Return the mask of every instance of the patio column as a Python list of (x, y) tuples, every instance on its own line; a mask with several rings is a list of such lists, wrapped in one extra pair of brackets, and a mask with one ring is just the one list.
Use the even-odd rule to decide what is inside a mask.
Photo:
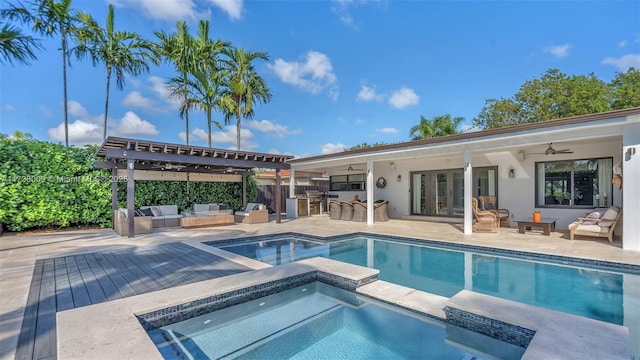
[(275, 197), (276, 205), (275, 203), (276, 219), (276, 223), (281, 223), (281, 169), (277, 168), (275, 172), (275, 179), (276, 183), (275, 192)]
[(374, 184), (373, 177), (374, 179), (373, 170), (373, 161), (367, 161), (367, 168), (366, 189), (367, 189), (366, 193), (367, 207), (366, 205), (367, 213), (367, 225), (374, 225), (374, 196), (373, 192)]
[(118, 188), (118, 183), (117, 166), (114, 166), (112, 169), (111, 183), (112, 187), (112, 218), (113, 216), (112, 223), (112, 228), (115, 229), (115, 220), (114, 211), (116, 211), (118, 207), (117, 208), (118, 200), (118, 196), (117, 192)]
[(293, 169), (289, 169), (290, 173), (289, 190), (289, 198), (294, 198), (295, 196), (295, 172)]
[(472, 162), (471, 164), (472, 155), (470, 151), (465, 151), (464, 154), (464, 235), (472, 235), (472, 198), (473, 194), (472, 189)]
[(640, 178), (640, 123), (633, 123), (624, 126), (623, 130), (622, 151), (622, 199), (623, 208), (622, 213), (622, 223), (623, 227), (622, 236), (622, 247), (626, 250), (640, 250), (640, 220), (640, 189), (637, 185)]
[(128, 238), (134, 237), (135, 230), (135, 226), (134, 199), (134, 160), (128, 158), (127, 163), (127, 209), (128, 231)]

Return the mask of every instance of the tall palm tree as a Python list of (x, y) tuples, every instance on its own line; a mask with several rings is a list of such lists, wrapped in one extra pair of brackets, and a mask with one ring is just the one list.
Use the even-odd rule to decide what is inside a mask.
[(267, 52), (255, 52), (247, 51), (233, 47), (222, 51), (228, 58), (223, 60), (226, 69), (229, 73), (226, 83), (227, 88), (223, 93), (223, 103), (228, 104), (222, 109), (225, 113), (225, 124), (230, 124), (234, 117), (236, 121), (237, 137), (237, 150), (240, 150), (240, 144), (241, 118), (249, 119), (253, 117), (254, 113), (253, 107), (255, 102), (268, 103), (271, 99), (272, 95), (265, 81), (257, 72), (253, 62), (260, 60), (265, 61), (269, 60)]
[(114, 5), (109, 5), (105, 29), (101, 28), (90, 14), (86, 13), (79, 14), (79, 19), (83, 25), (75, 34), (78, 46), (72, 50), (80, 57), (87, 55), (91, 57), (94, 66), (100, 62), (104, 63), (106, 68), (106, 93), (103, 134), (103, 139), (106, 139), (109, 103), (110, 85), (112, 73), (115, 75), (117, 88), (122, 90), (125, 82), (125, 73), (135, 76), (149, 71), (149, 62), (158, 63), (155, 53), (155, 44), (142, 38), (137, 34), (129, 31), (114, 31)]
[(8, 24), (1, 24), (0, 33), (0, 63), (4, 63), (7, 62), (13, 65), (14, 60), (20, 63), (26, 64), (28, 65), (30, 60), (35, 60), (36, 58), (33, 50), (42, 48), (40, 40), (28, 35), (23, 34), (18, 28)]
[(465, 119), (462, 117), (458, 117), (452, 118), (450, 114), (437, 116), (431, 119), (427, 119), (422, 116), (418, 125), (413, 126), (410, 130), (410, 136), (412, 140), (416, 140), (449, 135), (458, 134), (457, 126)]
[(51, 37), (59, 33), (61, 40), (61, 46), (63, 70), (63, 99), (64, 113), (65, 145), (69, 147), (68, 134), (68, 114), (67, 91), (67, 62), (69, 61), (68, 46), (67, 40), (69, 35), (75, 31), (78, 20), (77, 14), (71, 7), (72, 0), (61, 0), (58, 2), (55, 0), (35, 0), (30, 3), (32, 9), (22, 6), (9, 5), (9, 8), (0, 11), (0, 15), (7, 19), (14, 20), (18, 20), (23, 23), (32, 25), (33, 29), (36, 33)]
[(194, 66), (195, 60), (193, 55), (194, 39), (189, 33), (186, 21), (178, 21), (175, 33), (170, 34), (160, 31), (153, 32), (160, 41), (158, 53), (166, 60), (174, 64), (176, 71), (180, 74), (181, 86), (179, 89), (173, 89), (174, 95), (180, 97), (182, 102), (180, 113), (180, 118), (185, 117), (186, 127), (186, 144), (189, 145), (189, 111), (192, 106), (190, 105), (188, 85), (190, 71)]

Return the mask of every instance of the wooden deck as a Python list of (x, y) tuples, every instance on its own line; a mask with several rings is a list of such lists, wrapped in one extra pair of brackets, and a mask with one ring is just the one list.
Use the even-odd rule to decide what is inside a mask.
[(171, 243), (140, 248), (140, 247), (37, 260), (35, 266), (16, 352), (16, 359), (56, 359), (56, 312), (122, 298), (204, 280), (230, 275), (252, 269), (181, 243)]

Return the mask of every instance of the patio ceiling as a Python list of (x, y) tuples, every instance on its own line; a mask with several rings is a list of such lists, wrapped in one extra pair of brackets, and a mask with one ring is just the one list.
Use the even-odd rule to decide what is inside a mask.
[(293, 156), (230, 150), (150, 141), (144, 140), (113, 137), (108, 137), (95, 155), (104, 158), (108, 161), (97, 162), (95, 167), (126, 169), (127, 160), (133, 160), (135, 170), (201, 173), (210, 174), (239, 174), (249, 172), (254, 168), (275, 169), (289, 169), (290, 165), (286, 161), (293, 158)]

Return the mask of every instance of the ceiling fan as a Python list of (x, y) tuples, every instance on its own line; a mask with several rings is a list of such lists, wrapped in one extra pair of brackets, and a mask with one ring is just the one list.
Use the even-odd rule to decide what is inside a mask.
[(364, 172), (365, 170), (366, 169), (356, 168), (355, 168), (350, 165), (349, 164), (348, 168), (345, 169), (346, 171), (351, 172), (355, 171)]
[(567, 149), (557, 150), (552, 147), (552, 143), (548, 143), (548, 147), (544, 152), (540, 153), (531, 153), (534, 154), (555, 155), (558, 154), (570, 154), (574, 152), (569, 149)]

